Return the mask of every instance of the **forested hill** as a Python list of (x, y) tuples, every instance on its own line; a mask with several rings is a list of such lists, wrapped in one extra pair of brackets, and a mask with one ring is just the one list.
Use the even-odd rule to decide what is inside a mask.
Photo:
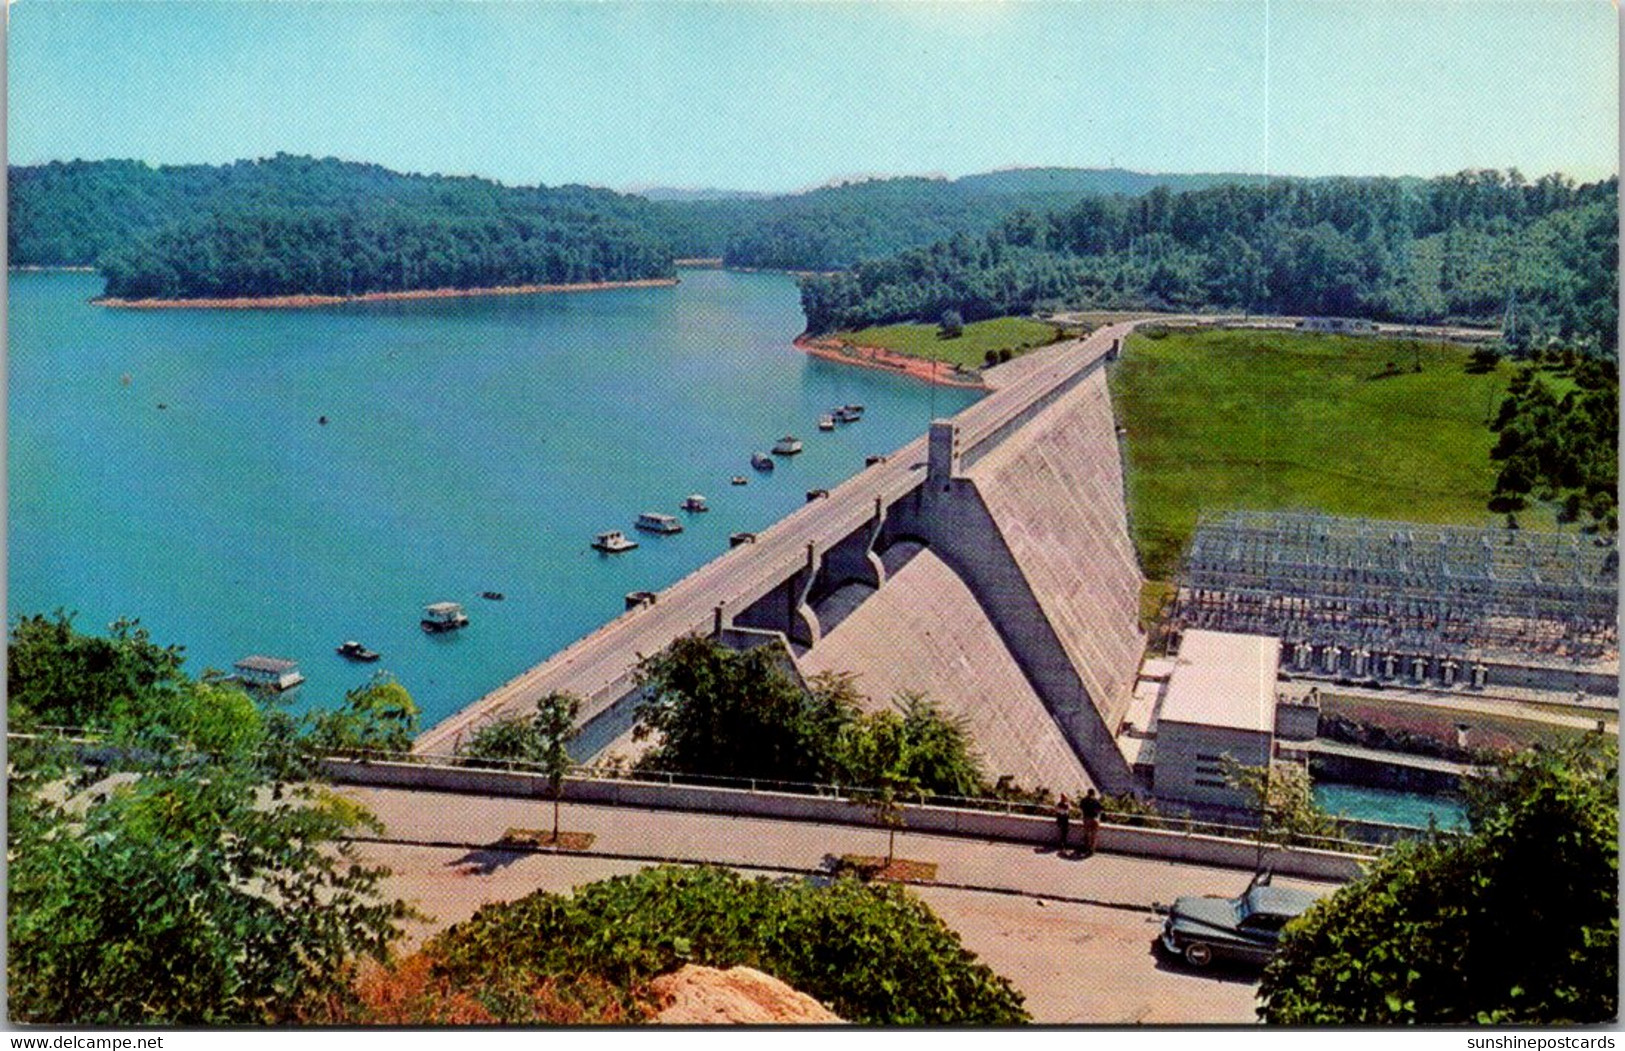
[(903, 177), (855, 180), (792, 195), (656, 202), (663, 230), (681, 256), (721, 257), (730, 266), (817, 271), (844, 269), (866, 259), (880, 258), (962, 233), (981, 236), (1008, 216), (1023, 209), (1042, 211), (1064, 208), (1087, 196), (1142, 194), (1160, 186), (1171, 191), (1262, 180), (1259, 176), (1224, 174), (1153, 174), (1114, 169), (1024, 168), (970, 175), (958, 179)]
[(340, 294), (413, 287), (658, 276), (668, 257), (720, 257), (733, 266), (819, 271), (839, 269), (965, 233), (981, 237), (1014, 212), (1060, 210), (1091, 194), (1139, 194), (1156, 187), (1187, 189), (1258, 178), (1238, 175), (1158, 175), (1111, 169), (1017, 168), (954, 179), (910, 177), (857, 180), (797, 194), (650, 191), (657, 200), (582, 187), (508, 187), (482, 179), (398, 174), (378, 166), (282, 155), (221, 166), (150, 167), (137, 161), (72, 162), (10, 168), (8, 249), (12, 264), (101, 266), (115, 296), (316, 293)]
[(859, 264), (846, 273), (803, 279), (802, 302), (811, 332), (912, 320), (935, 320), (952, 308), (968, 321), (1051, 306), (1175, 309), (1230, 309), (1277, 313), (1356, 316), (1411, 322), (1499, 322), (1511, 305), (1514, 341), (1553, 336), (1590, 341), (1602, 350), (1616, 350), (1618, 266), (1616, 179), (1579, 186), (1555, 174), (1530, 183), (1515, 172), (1478, 171), (1427, 180), (1374, 178), (1277, 181), (1262, 185), (1224, 185), (1174, 194), (1160, 187), (1140, 197), (1092, 197), (1059, 209), (1013, 213), (982, 235), (959, 233), (928, 246)]
[(629, 280), (671, 275), (672, 253), (647, 200), (580, 186), (513, 188), (478, 178), (405, 175), (374, 165), (281, 155), (222, 166), (153, 167), (130, 161), (73, 162), (10, 168), (8, 251), (14, 265), (96, 265), (108, 278), (107, 295), (131, 298), (343, 294), (422, 288)]

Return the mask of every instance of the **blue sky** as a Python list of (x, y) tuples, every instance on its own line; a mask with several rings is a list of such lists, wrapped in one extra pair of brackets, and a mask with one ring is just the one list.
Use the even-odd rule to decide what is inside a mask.
[(7, 154), (12, 163), (129, 156), (155, 163), (220, 162), (287, 151), (371, 161), (401, 170), (480, 174), (512, 183), (702, 186), (783, 191), (859, 174), (960, 174), (1016, 165), (1117, 166), (1156, 171), (1265, 171), (1288, 174), (1433, 174), (1471, 167), (1519, 167), (1529, 177), (1557, 169), (1585, 179), (1615, 172), (1618, 153), (1617, 15), (1609, 0), (1201, 0), (949, 3), (470, 3), (380, 2), (14, 0), (9, 9)]

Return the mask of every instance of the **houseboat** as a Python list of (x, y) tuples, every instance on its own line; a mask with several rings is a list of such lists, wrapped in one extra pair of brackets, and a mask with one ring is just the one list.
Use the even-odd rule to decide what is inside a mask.
[(380, 658), (380, 654), (367, 648), (355, 640), (348, 640), (336, 647), (336, 651), (339, 655), (351, 660), (361, 662), (377, 662)]
[(295, 687), (305, 681), (296, 662), (291, 660), (260, 655), (252, 655), (235, 662), (236, 680), (247, 687), (275, 692), (281, 692)]
[(834, 414), (825, 414), (818, 419), (818, 427), (820, 431), (833, 431), (836, 426)]
[(751, 466), (759, 471), (765, 471), (769, 472), (773, 470), (775, 466), (774, 462), (768, 454), (760, 452), (755, 452), (751, 458)]
[(683, 525), (678, 519), (670, 515), (654, 512), (644, 512), (639, 515), (635, 523), (636, 528), (649, 532), (664, 534), (675, 534), (683, 531)]
[(595, 549), (607, 553), (618, 553), (634, 549), (639, 546), (637, 542), (628, 538), (619, 530), (612, 530), (597, 534), (591, 545)]
[(791, 435), (785, 435), (771, 448), (774, 454), (787, 456), (798, 454), (804, 449), (802, 441)]
[(705, 496), (698, 494), (691, 494), (682, 502), (682, 509), (689, 512), (699, 513), (710, 511)]
[(450, 602), (440, 602), (425, 606), (420, 624), (424, 631), (430, 633), (439, 633), (453, 631), (467, 626), (470, 621), (460, 603)]

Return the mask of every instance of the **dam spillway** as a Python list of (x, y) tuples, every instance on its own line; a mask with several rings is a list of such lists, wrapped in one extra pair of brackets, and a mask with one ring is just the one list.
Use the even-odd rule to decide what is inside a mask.
[[(1025, 357), (995, 372), (993, 393), (787, 517), (561, 651), (422, 734), (414, 750), (424, 755), (453, 752), (481, 723), (531, 710), (536, 700), (556, 690), (582, 697), (580, 754), (592, 755), (630, 726), (638, 662), (689, 632), (711, 635), (731, 645), (782, 644), (803, 671), (848, 670), (875, 704), (904, 689), (926, 692), (947, 714), (966, 717), (995, 777), (1008, 773), (1019, 782), (1075, 791), (1082, 780), (1114, 793), (1132, 788), (1132, 776), (1114, 740), (1131, 694), (1144, 643), (1137, 621), (1141, 575), (1128, 531), (1121, 456), (1106, 381), (1106, 364), (1133, 325), (1127, 322)], [(963, 659), (949, 664), (936, 641), (956, 634)], [(865, 626), (866, 646), (834, 622), (834, 601), (844, 622)]]

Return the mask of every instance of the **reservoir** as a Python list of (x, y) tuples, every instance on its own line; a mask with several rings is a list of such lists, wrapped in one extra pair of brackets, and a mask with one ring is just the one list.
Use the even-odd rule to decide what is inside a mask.
[[(410, 690), (429, 726), (621, 612), (627, 591), (660, 589), (727, 550), (730, 532), (762, 529), (802, 504), (808, 489), (833, 486), (926, 430), (930, 417), (954, 414), (978, 395), (810, 358), (789, 343), (803, 325), (795, 283), (789, 276), (692, 270), (676, 286), (573, 294), (385, 302), (294, 310), (108, 310), (87, 303), (102, 287), (94, 274), (12, 272), (9, 286), (8, 615), (76, 610), (79, 630), (100, 634), (118, 616), (139, 617), (157, 642), (184, 644), (192, 675), (254, 653), (296, 659), (307, 680), (292, 697), (295, 708), (330, 706), (377, 670), (389, 670)], [(472, 622), (465, 630), (428, 635), (418, 627), (424, 605), (461, 602)], [(750, 457), (791, 433), (805, 446), (766, 475), (750, 469)], [(638, 550), (607, 556), (588, 547), (594, 534), (614, 528), (636, 537)], [(846, 402), (866, 405), (862, 421), (820, 433), (817, 418)], [(686, 529), (670, 536), (633, 530), (644, 511), (675, 515)], [(383, 655), (377, 664), (352, 664), (334, 651), (351, 638)], [(707, 496), (708, 513), (679, 510), (691, 492)]]

